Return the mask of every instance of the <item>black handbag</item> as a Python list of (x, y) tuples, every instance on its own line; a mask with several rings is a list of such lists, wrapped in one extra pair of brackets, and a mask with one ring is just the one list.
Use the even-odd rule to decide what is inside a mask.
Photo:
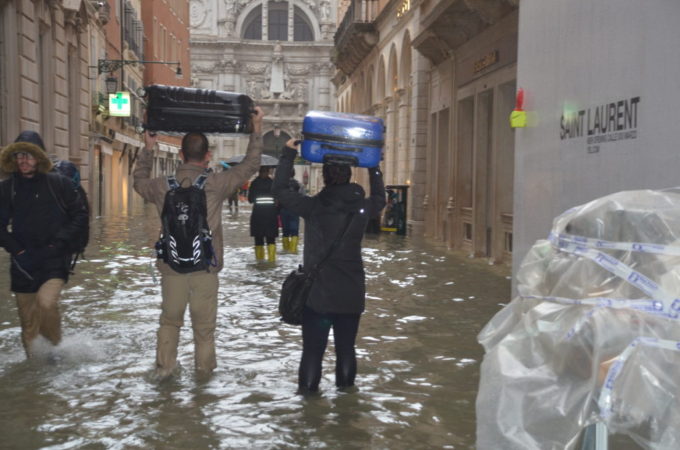
[(333, 243), (324, 257), (310, 272), (305, 272), (301, 264), (287, 276), (283, 283), (280, 295), (279, 304), (279, 313), (282, 321), (291, 325), (301, 325), (302, 321), (303, 311), (311, 290), (312, 284), (322, 265), (331, 255), (337, 247), (348, 230), (354, 214), (353, 213), (348, 216), (346, 224), (342, 232), (339, 236)]

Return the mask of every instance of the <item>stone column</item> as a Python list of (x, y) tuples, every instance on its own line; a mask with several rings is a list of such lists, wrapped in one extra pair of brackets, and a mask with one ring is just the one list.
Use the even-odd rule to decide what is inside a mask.
[(397, 149), (395, 147), (397, 132), (397, 122), (396, 99), (392, 97), (386, 97), (384, 100), (386, 132), (385, 141), (384, 172), (385, 184), (393, 184), (396, 177), (394, 170), (394, 162), (396, 159), (396, 153)]
[(267, 42), (268, 38), (268, 1), (264, 1), (262, 4), (262, 40)]
[(400, 89), (397, 91), (398, 119), (399, 126), (397, 132), (397, 151), (396, 168), (395, 173), (396, 175), (395, 184), (405, 184), (409, 177), (409, 167), (410, 163), (409, 159), (409, 155), (411, 151), (409, 139), (409, 133), (410, 129), (408, 121), (409, 113), (409, 106), (408, 89)]
[(288, 41), (294, 41), (294, 5), (292, 1), (288, 1), (288, 31), (287, 35), (288, 37)]
[(426, 199), (428, 126), (429, 122), (429, 97), (430, 79), (429, 74), (430, 64), (427, 59), (418, 53), (414, 52), (410, 109), (410, 128), (411, 150), (409, 154), (411, 171), (411, 183), (409, 205), (409, 222), (413, 234), (424, 234), (425, 211), (430, 199)]
[(315, 107), (319, 110), (327, 111), (331, 110), (330, 99), (330, 95), (331, 91), (330, 86), (330, 80), (333, 68), (332, 64), (328, 63), (326, 64), (319, 64), (316, 68), (315, 72), (320, 73), (320, 77), (315, 78), (319, 86), (318, 93), (318, 103)]

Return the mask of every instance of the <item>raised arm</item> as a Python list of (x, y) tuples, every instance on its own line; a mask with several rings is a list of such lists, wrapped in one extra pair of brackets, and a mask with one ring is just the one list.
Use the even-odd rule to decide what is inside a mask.
[(385, 190), (382, 173), (379, 166), (372, 168), (368, 168), (370, 187), (369, 208), (370, 218), (376, 215), (386, 206)]
[(304, 218), (308, 216), (311, 211), (314, 202), (312, 198), (290, 189), (289, 182), (291, 175), (294, 161), (297, 154), (297, 145), (296, 141), (291, 139), (287, 142), (286, 146), (283, 150), (276, 172), (272, 188), (272, 193), (282, 207)]
[(253, 131), (250, 136), (250, 139), (246, 155), (240, 163), (223, 172), (216, 174), (217, 180), (217, 184), (220, 190), (220, 195), (223, 199), (228, 197), (246, 181), (252, 177), (258, 170), (261, 164), (261, 156), (263, 148), (262, 131), (262, 127), (264, 114), (260, 107), (256, 107), (255, 112), (252, 116)]
[(145, 145), (138, 156), (133, 173), (133, 188), (138, 193), (147, 201), (153, 201), (159, 195), (163, 195), (156, 192), (158, 188), (154, 180), (150, 178), (153, 165), (153, 149), (156, 143), (157, 139), (156, 135), (147, 130), (144, 135)]

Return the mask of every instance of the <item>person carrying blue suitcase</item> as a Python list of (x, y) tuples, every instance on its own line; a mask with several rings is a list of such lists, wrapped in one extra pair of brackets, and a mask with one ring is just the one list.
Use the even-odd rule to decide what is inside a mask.
[(283, 150), (272, 188), (273, 195), (283, 207), (301, 216), (305, 221), (305, 229), (303, 257), (303, 270), (310, 271), (323, 261), (313, 282), (303, 314), (302, 325), (303, 350), (299, 368), (298, 381), (299, 394), (306, 394), (318, 391), (322, 368), (322, 361), (331, 327), (333, 328), (336, 357), (335, 380), (337, 388), (345, 389), (354, 385), (357, 369), (355, 343), (361, 315), (365, 307), (365, 275), (361, 253), (361, 243), (368, 220), (380, 212), (385, 206), (385, 188), (379, 167), (368, 168), (370, 184), (370, 196), (366, 199), (364, 190), (360, 185), (350, 182), (352, 170), (349, 165), (324, 164), (322, 171), (325, 186), (320, 193), (312, 197), (289, 189), (290, 172), (297, 153), (297, 141), (289, 140)]

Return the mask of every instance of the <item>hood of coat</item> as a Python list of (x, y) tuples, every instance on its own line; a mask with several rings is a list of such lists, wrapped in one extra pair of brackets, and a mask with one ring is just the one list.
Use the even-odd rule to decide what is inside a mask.
[(53, 167), (52, 163), (43, 149), (31, 142), (16, 142), (3, 148), (0, 152), (0, 169), (9, 173), (17, 172), (18, 168), (14, 153), (19, 152), (25, 152), (30, 154), (36, 159), (37, 163), (36, 170), (40, 173), (48, 173)]
[(355, 211), (360, 208), (365, 197), (365, 191), (361, 185), (354, 183), (348, 183), (350, 184), (326, 186), (318, 195), (319, 198), (323, 204), (328, 206), (333, 205), (339, 210), (344, 212)]

